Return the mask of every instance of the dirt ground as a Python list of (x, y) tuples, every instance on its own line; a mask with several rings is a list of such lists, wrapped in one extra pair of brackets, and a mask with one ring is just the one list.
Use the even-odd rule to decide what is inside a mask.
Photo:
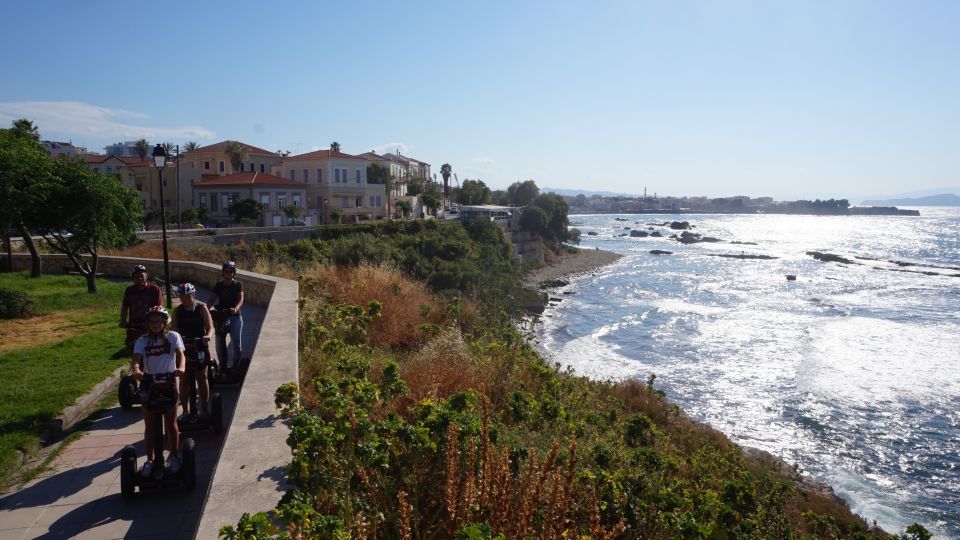
[(75, 324), (75, 318), (79, 312), (75, 311), (70, 313), (62, 313), (52, 314), (25, 319), (19, 319), (0, 321), (0, 355), (21, 348), (37, 346), (66, 339), (82, 333), (83, 327)]

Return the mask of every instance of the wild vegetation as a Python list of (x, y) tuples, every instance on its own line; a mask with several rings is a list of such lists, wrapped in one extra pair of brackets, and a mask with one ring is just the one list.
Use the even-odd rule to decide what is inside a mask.
[[(288, 478), (295, 487), (272, 512), (248, 515), (220, 533), (229, 538), (894, 538), (851, 513), (842, 501), (801, 481), (795, 472), (768, 457), (746, 454), (719, 432), (690, 420), (656, 388), (655, 380), (612, 383), (589, 380), (545, 362), (515, 324), (516, 311), (500, 299), (513, 293), (508, 272), (495, 281), (483, 276), (509, 260), (501, 258), (503, 238), (464, 230), (463, 237), (436, 224), (404, 224), (350, 234), (346, 229), (296, 247), (268, 245), (247, 247), (252, 257), (295, 266), (300, 282), (300, 383), (278, 388), (275, 401), (290, 425)], [(908, 530), (909, 538), (925, 538), (926, 531), (919, 525)], [(459, 272), (440, 271), (454, 260), (463, 261)]]

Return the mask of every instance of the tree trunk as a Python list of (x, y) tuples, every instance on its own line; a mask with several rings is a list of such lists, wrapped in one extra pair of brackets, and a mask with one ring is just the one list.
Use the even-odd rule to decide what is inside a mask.
[(6, 248), (6, 269), (5, 271), (9, 273), (13, 272), (12, 259), (12, 245), (11, 238), (9, 234), (8, 229), (5, 228), (4, 233), (4, 240)]
[(84, 262), (83, 265), (86, 269), (85, 277), (87, 282), (88, 293), (92, 294), (96, 294), (97, 292), (96, 278), (98, 266), (98, 257), (97, 253), (92, 253), (92, 262), (88, 264)]
[(19, 223), (18, 229), (24, 241), (24, 243), (28, 249), (31, 255), (31, 277), (34, 278), (39, 277), (42, 273), (42, 263), (40, 255), (30, 233), (22, 223)]

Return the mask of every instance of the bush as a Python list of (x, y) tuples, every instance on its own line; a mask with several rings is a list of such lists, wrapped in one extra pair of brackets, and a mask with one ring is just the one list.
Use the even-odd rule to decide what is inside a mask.
[(34, 299), (26, 293), (19, 291), (8, 289), (0, 288), (0, 319), (19, 319), (28, 318), (34, 315), (36, 311), (36, 307)]

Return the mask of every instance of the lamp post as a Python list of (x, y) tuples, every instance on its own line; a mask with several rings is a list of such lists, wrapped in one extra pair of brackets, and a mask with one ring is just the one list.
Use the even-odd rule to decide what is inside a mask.
[(162, 175), (166, 160), (166, 153), (163, 147), (158, 143), (153, 150), (152, 154), (158, 173), (160, 185), (160, 203), (162, 234), (162, 245), (164, 264), (164, 272), (166, 299), (166, 303), (167, 309), (172, 309), (168, 247), (167, 243), (165, 209), (164, 204), (164, 189)]

